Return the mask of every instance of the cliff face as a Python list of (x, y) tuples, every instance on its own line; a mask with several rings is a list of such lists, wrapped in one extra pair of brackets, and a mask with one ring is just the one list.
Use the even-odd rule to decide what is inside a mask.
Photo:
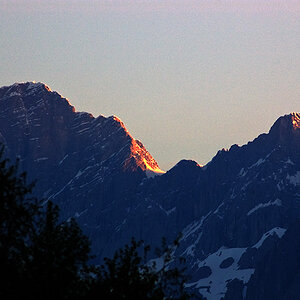
[[(30, 180), (37, 180), (35, 192), (38, 196), (53, 200), (61, 207), (63, 218), (76, 217), (93, 239), (93, 245), (107, 245), (107, 241), (103, 242), (102, 230), (106, 231), (107, 221), (111, 227), (115, 219), (119, 219), (118, 215), (124, 214), (123, 200), (128, 191), (135, 188), (144, 179), (150, 176), (163, 173), (154, 159), (141, 143), (133, 138), (127, 130), (121, 120), (114, 116), (108, 118), (101, 116), (94, 118), (91, 114), (83, 112), (76, 112), (67, 99), (52, 91), (45, 84), (28, 82), (0, 88), (0, 139), (6, 146), (7, 155), (13, 160), (18, 156), (21, 160), (21, 166), (28, 174)], [(110, 208), (113, 204), (119, 208), (110, 213)], [(98, 253), (98, 246), (93, 249)], [(110, 235), (104, 239), (110, 239)]]
[[(298, 292), (299, 275), (298, 255), (300, 248), (297, 236), (297, 221), (300, 217), (300, 114), (294, 113), (281, 117), (275, 122), (268, 134), (262, 134), (253, 141), (241, 147), (234, 145), (228, 150), (220, 150), (212, 161), (203, 167), (192, 161), (183, 160), (165, 174), (159, 168), (156, 162), (141, 143), (133, 138), (118, 117), (100, 117), (94, 118), (91, 114), (76, 112), (67, 100), (41, 83), (24, 83), (0, 88), (0, 139), (6, 146), (7, 155), (13, 159), (20, 157), (21, 167), (28, 172), (29, 178), (37, 181), (36, 194), (59, 204), (64, 219), (74, 216), (92, 241), (93, 249), (97, 261), (112, 254), (115, 249), (128, 242), (132, 236), (157, 246), (164, 235), (171, 242), (181, 231), (182, 235), (180, 246), (174, 249), (174, 255), (183, 256), (187, 259), (188, 272), (191, 276), (188, 286), (195, 289), (209, 299), (259, 299), (257, 295), (263, 295), (263, 299), (274, 299), (274, 285), (278, 286), (277, 294), (287, 297)], [(285, 264), (294, 275), (283, 277)], [(292, 259), (286, 260), (286, 254)]]

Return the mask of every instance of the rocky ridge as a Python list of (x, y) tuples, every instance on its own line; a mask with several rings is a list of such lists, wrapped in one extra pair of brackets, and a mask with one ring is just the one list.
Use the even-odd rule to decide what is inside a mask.
[[(38, 179), (36, 191), (37, 195), (54, 201), (60, 205), (63, 218), (75, 217), (93, 242), (93, 250), (99, 260), (127, 242), (133, 236), (155, 245), (163, 235), (170, 241), (182, 232), (181, 245), (174, 250), (174, 255), (184, 256), (187, 261), (188, 271), (192, 276), (188, 285), (209, 299), (259, 299), (257, 295), (263, 295), (264, 299), (273, 299), (274, 285), (278, 286), (277, 293), (285, 299), (292, 295), (297, 300), (300, 266), (296, 263), (298, 259), (297, 224), (300, 217), (300, 113), (294, 113), (278, 118), (268, 133), (262, 134), (244, 146), (233, 145), (229, 150), (220, 150), (204, 168), (193, 161), (182, 160), (164, 175), (154, 159), (140, 142), (132, 138), (122, 122), (116, 117), (94, 117), (90, 114), (76, 112), (67, 100), (42, 83), (24, 83), (0, 88), (0, 140), (6, 145), (7, 153), (12, 159), (20, 156), (22, 168), (27, 171), (31, 179)], [(285, 263), (294, 275), (284, 276)], [(283, 253), (288, 253), (293, 259), (287, 261)]]

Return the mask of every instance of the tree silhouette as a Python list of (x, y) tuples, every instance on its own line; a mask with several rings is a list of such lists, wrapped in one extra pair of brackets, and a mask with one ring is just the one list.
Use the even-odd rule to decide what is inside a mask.
[[(48, 202), (45, 216), (41, 221), (33, 238), (33, 243), (31, 249), (32, 258), (28, 267), (30, 275), (30, 284), (27, 286), (35, 285), (34, 296), (38, 299), (72, 299), (84, 295), (86, 286), (84, 282), (85, 274), (87, 267), (87, 263), (90, 257), (90, 247), (88, 238), (84, 235), (74, 219), (67, 222), (59, 223), (59, 209), (52, 202)], [(33, 295), (31, 290), (31, 296)]]
[(40, 214), (39, 206), (37, 199), (31, 196), (32, 185), (26, 185), (26, 174), (18, 174), (18, 165), (9, 165), (8, 159), (2, 159), (4, 148), (2, 147), (0, 151), (0, 267), (1, 280), (0, 299), (7, 299), (11, 297), (15, 299), (14, 295), (18, 292), (15, 288), (21, 286), (24, 272), (30, 256), (30, 249), (29, 245), (31, 241), (31, 237), (35, 228), (35, 217)]
[[(162, 244), (162, 248), (158, 250), (159, 258), (156, 260), (149, 260), (148, 255), (150, 251), (150, 246), (142, 247), (143, 241), (137, 241), (133, 238), (129, 244), (115, 252), (113, 258), (105, 258), (104, 264), (99, 267), (97, 277), (90, 290), (88, 299), (98, 299), (99, 295), (108, 300), (126, 299), (139, 300), (137, 299), (161, 300), (176, 299), (181, 300), (190, 299), (190, 296), (183, 287), (186, 279), (183, 270), (176, 267), (170, 268), (169, 264), (172, 258), (172, 247), (167, 246), (164, 239)], [(173, 243), (177, 244), (178, 240)]]
[(31, 195), (33, 184), (27, 184), (25, 173), (19, 174), (17, 165), (10, 165), (8, 160), (3, 158), (3, 147), (0, 151), (0, 271), (1, 278), (0, 285), (0, 299), (19, 299), (23, 298), (36, 299), (73, 299), (84, 294), (86, 288), (85, 279), (89, 271), (87, 264), (89, 259), (90, 245), (87, 238), (73, 219), (68, 222), (59, 222), (59, 211), (57, 206), (50, 202), (44, 207), (41, 201)]
[[(150, 246), (143, 247), (143, 242), (132, 239), (130, 244), (115, 252), (113, 258), (106, 258), (103, 265), (97, 266), (89, 265), (90, 255), (90, 243), (74, 219), (61, 222), (59, 218), (59, 208), (50, 201), (39, 200), (32, 195), (33, 184), (27, 184), (26, 174), (18, 172), (18, 163), (12, 166), (7, 159), (3, 159), (4, 149), (0, 148), (0, 299), (8, 300), (17, 299), (81, 300), (92, 299), (117, 300), (126, 299), (130, 300), (141, 299), (165, 300), (172, 299), (184, 300), (190, 298), (184, 287), (186, 278), (181, 268), (171, 267), (172, 249), (163, 239), (162, 249), (157, 253), (158, 260), (149, 260), (148, 255), (150, 250)], [(175, 247), (179, 241), (175, 241)]]

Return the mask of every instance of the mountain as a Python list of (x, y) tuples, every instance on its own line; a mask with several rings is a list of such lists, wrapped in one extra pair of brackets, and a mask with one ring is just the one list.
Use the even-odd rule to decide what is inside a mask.
[(21, 166), (32, 180), (37, 179), (35, 193), (46, 200), (50, 199), (60, 205), (64, 220), (74, 216), (93, 242), (93, 251), (98, 262), (129, 241), (132, 236), (157, 246), (164, 235), (170, 242), (181, 232), (180, 246), (174, 248), (173, 255), (185, 257), (190, 278), (188, 287), (200, 293), (208, 299), (271, 299), (300, 299), (300, 250), (299, 233), (300, 203), (300, 113), (294, 113), (280, 117), (274, 124), (268, 133), (259, 135), (256, 139), (243, 146), (233, 145), (229, 150), (221, 149), (206, 166), (201, 166), (194, 161), (182, 160), (165, 174), (142, 144), (133, 138), (118, 118), (101, 116), (94, 118), (91, 114), (76, 112), (67, 100), (42, 83), (20, 83), (0, 88), (0, 141), (6, 145), (6, 154), (12, 159), (19, 157)]
[[(110, 231), (119, 225), (118, 221), (122, 216), (127, 214), (128, 202), (126, 198), (129, 190), (133, 192), (139, 182), (148, 177), (164, 173), (159, 167), (157, 163), (144, 147), (142, 143), (134, 139), (126, 129), (121, 120), (114, 116), (108, 118), (101, 116), (95, 118), (90, 114), (82, 112), (76, 112), (67, 100), (42, 83), (26, 82), (0, 88), (0, 141), (6, 145), (7, 155), (14, 160), (18, 156), (21, 160), (21, 166), (28, 174), (29, 180), (37, 180), (35, 191), (37, 195), (46, 199), (50, 199), (59, 204), (64, 219), (71, 217), (77, 218), (85, 230), (93, 240), (95, 254), (100, 255), (102, 251), (108, 255), (111, 251)], [(101, 248), (96, 245), (107, 245), (108, 252)]]

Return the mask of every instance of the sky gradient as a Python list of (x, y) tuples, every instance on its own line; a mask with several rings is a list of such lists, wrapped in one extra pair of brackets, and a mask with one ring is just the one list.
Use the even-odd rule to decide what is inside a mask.
[(95, 115), (117, 115), (135, 138), (141, 140), (163, 169), (167, 170), (181, 159), (193, 159), (202, 164), (207, 163), (219, 149), (246, 143), (261, 133), (266, 132), (279, 116), (294, 111), (300, 111), (300, 1), (255, 1), (241, 0), (223, 1), (157, 0), (149, 1), (109, 0), (105, 1), (87, 0), (50, 1), (40, 0), (0, 0), (0, 85), (9, 85), (19, 81), (41, 81), (68, 98), (78, 111), (86, 111)]

